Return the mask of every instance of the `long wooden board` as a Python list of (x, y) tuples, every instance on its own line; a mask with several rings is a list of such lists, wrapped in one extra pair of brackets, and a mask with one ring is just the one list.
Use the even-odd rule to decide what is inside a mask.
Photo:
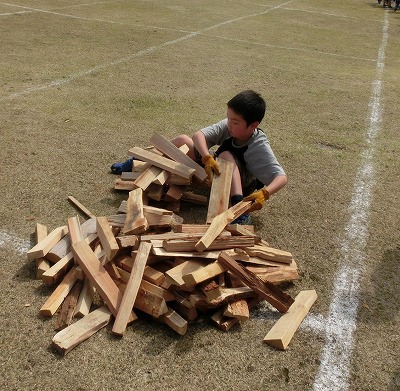
[(138, 250), (128, 282), (120, 305), (118, 311), (112, 330), (113, 333), (123, 337), (128, 321), (129, 317), (136, 299), (136, 298), (140, 285), (142, 279), (148, 256), (152, 247), (150, 243), (142, 242), (139, 246)]
[[(90, 247), (84, 240), (80, 242), (72, 245), (72, 249), (75, 259), (79, 264), (98, 292), (107, 305), (114, 316), (118, 315), (118, 309), (122, 299), (122, 294), (112, 279), (102, 265)], [(138, 318), (134, 314), (133, 319)]]
[(185, 178), (191, 178), (195, 170), (183, 164), (164, 157), (162, 156), (158, 156), (155, 154), (138, 147), (134, 147), (129, 150), (129, 155), (134, 156), (134, 157), (150, 163), (155, 166), (177, 175), (181, 176)]
[(194, 169), (193, 175), (202, 182), (207, 178), (207, 175), (203, 167), (202, 167), (183, 152), (162, 135), (158, 134), (154, 134), (151, 138), (150, 141), (153, 145), (165, 154), (165, 155), (179, 163), (183, 164)]
[(232, 175), (234, 167), (234, 163), (227, 160), (218, 158), (217, 162), (220, 168), (220, 175), (215, 175), (212, 183), (209, 200), (208, 211), (206, 220), (207, 224), (211, 224), (211, 223), (216, 216), (224, 212), (228, 209), (229, 205), (230, 197), (230, 191), (232, 179)]

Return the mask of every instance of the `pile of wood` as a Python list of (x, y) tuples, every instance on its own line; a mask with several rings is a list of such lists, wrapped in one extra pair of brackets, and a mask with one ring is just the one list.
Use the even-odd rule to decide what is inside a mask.
[[(120, 181), (130, 183), (128, 199), (122, 202), (116, 214), (96, 217), (73, 197), (69, 199), (90, 218), (81, 223), (77, 216), (68, 219), (66, 226), (58, 227), (48, 234), (45, 226), (37, 223), (36, 230), (37, 243), (28, 253), (28, 259), (36, 261), (38, 277), (47, 285), (54, 285), (55, 289), (42, 306), (39, 313), (44, 316), (56, 316), (55, 328), (58, 332), (52, 340), (53, 346), (64, 355), (113, 320), (112, 333), (122, 337), (126, 329), (143, 312), (183, 335), (188, 331), (188, 323), (201, 316), (209, 316), (212, 322), (222, 330), (227, 331), (235, 324), (249, 319), (251, 308), (264, 299), (284, 315), (265, 337), (265, 342), (285, 350), (294, 333), (316, 298), (316, 291), (303, 291), (294, 299), (277, 286), (281, 283), (298, 279), (297, 265), (291, 253), (273, 248), (254, 231), (254, 227), (230, 224), (250, 208), (252, 202), (242, 202), (229, 208), (229, 192), (232, 167), (229, 162), (220, 160), (221, 175), (214, 179), (211, 190), (207, 219), (204, 225), (184, 224), (183, 219), (171, 210), (147, 205), (151, 186), (159, 176), (178, 181), (186, 177), (191, 180), (194, 175), (203, 183), (206, 178), (203, 168), (197, 165), (181, 151), (160, 136), (153, 136), (152, 141), (158, 152), (132, 148), (132, 155), (142, 159), (140, 163), (147, 166), (134, 181)], [(172, 193), (183, 195), (184, 191), (167, 193), (177, 185), (163, 182), (161, 199), (168, 201)], [(181, 199), (174, 198), (175, 205)]]

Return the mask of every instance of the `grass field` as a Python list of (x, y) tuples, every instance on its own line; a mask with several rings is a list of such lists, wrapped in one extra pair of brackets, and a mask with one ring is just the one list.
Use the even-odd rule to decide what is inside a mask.
[[(0, 189), (0, 290), (1, 322), (0, 387), (4, 390), (74, 389), (81, 390), (293, 390), (394, 391), (400, 389), (400, 314), (398, 304), (400, 281), (399, 155), (400, 13), (385, 9), (374, 0), (253, 0), (121, 0), (89, 1), (14, 0), (0, 3), (0, 151), (2, 185)], [(258, 307), (249, 321), (224, 334), (204, 320), (191, 325), (184, 338), (144, 316), (129, 327), (122, 340), (114, 338), (109, 327), (103, 330), (62, 358), (50, 348), (54, 322), (39, 316), (39, 309), (52, 290), (34, 279), (34, 267), (25, 259), (36, 221), (55, 229), (77, 212), (66, 200), (72, 194), (97, 215), (113, 214), (126, 195), (114, 192), (110, 164), (126, 157), (131, 146), (146, 146), (154, 131), (170, 138), (184, 132), (189, 134), (226, 116), (226, 102), (238, 92), (250, 88), (262, 93), (268, 104), (267, 114), (261, 125), (290, 181), (254, 218), (257, 231), (274, 246), (294, 253), (302, 277), (287, 289), (294, 296), (303, 289), (315, 289), (320, 296), (285, 353), (263, 345), (262, 340), (279, 316), (265, 307)], [(198, 207), (181, 211), (186, 222), (202, 224), (207, 210)]]

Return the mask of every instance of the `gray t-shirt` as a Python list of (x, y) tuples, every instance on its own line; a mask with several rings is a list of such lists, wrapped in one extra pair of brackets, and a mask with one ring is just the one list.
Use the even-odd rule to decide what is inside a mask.
[[(285, 172), (275, 156), (270, 145), (268, 138), (262, 130), (257, 128), (248, 142), (244, 145), (236, 146), (233, 139), (231, 147), (233, 152), (236, 147), (239, 150), (243, 148), (245, 149), (243, 156), (245, 164), (245, 169), (253, 176), (265, 185), (269, 185), (276, 176), (285, 175)], [(227, 124), (228, 122), (227, 117), (219, 122), (202, 129), (201, 130), (205, 137), (208, 148), (210, 148), (216, 145), (221, 145), (227, 139), (231, 137), (229, 133)]]

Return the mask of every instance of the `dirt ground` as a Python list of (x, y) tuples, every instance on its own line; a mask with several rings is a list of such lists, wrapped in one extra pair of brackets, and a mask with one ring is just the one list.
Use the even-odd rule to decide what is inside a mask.
[[(399, 329), (400, 248), (399, 211), (400, 168), (398, 127), (399, 119), (400, 15), (371, 0), (333, 1), (301, 0), (198, 0), (85, 1), (16, 0), (0, 3), (0, 159), (1, 163), (0, 214), (0, 296), (1, 318), (0, 389), (5, 390), (113, 390), (309, 390), (394, 391), (400, 389)], [(37, 221), (52, 229), (62, 225), (77, 212), (66, 200), (72, 194), (98, 216), (113, 214), (127, 194), (112, 191), (114, 178), (109, 172), (110, 163), (125, 159), (130, 146), (146, 146), (154, 131), (169, 137), (192, 132), (226, 116), (226, 102), (239, 91), (249, 88), (259, 91), (269, 104), (262, 126), (289, 178), (288, 186), (269, 201), (263, 211), (254, 215), (257, 232), (273, 246), (294, 253), (300, 269), (300, 279), (287, 288), (292, 296), (304, 289), (316, 289), (319, 298), (285, 353), (269, 347), (261, 341), (280, 316), (263, 305), (254, 310), (250, 320), (224, 334), (204, 319), (192, 324), (184, 337), (143, 315), (128, 328), (123, 339), (114, 338), (108, 326), (62, 358), (50, 345), (54, 332), (54, 320), (41, 317), (38, 310), (53, 290), (34, 278), (34, 267), (26, 258), (26, 252), (32, 245), (32, 233)], [(197, 207), (181, 210), (186, 223), (203, 223), (206, 209)]]

